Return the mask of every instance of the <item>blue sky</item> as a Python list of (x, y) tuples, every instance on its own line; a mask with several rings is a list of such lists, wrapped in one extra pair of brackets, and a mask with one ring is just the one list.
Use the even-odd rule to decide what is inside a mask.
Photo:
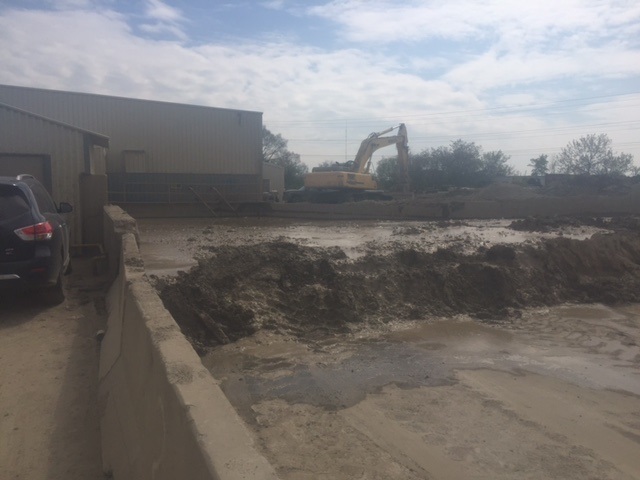
[[(571, 140), (590, 133), (606, 133), (613, 139), (615, 151), (632, 153), (640, 166), (640, 3), (635, 0), (538, 0), (534, 2), (495, 0), (404, 1), (370, 0), (301, 1), (109, 0), (0, 0), (0, 83), (262, 111), (267, 128), (289, 139), (289, 148), (311, 167), (325, 160), (340, 161), (353, 157), (363, 137), (403, 121), (408, 127), (410, 149), (416, 153), (460, 138), (480, 144), (485, 151), (503, 149), (517, 170), (525, 173), (529, 159), (544, 153), (552, 156)], [(390, 148), (379, 150), (373, 160), (396, 153)]]

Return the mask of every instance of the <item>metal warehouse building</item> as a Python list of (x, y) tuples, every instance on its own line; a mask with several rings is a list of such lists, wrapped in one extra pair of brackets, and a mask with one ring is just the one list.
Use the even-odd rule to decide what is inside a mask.
[(32, 174), (42, 182), (57, 202), (68, 201), (74, 205), (74, 211), (69, 218), (73, 243), (97, 243), (99, 235), (95, 230), (101, 230), (101, 211), (106, 199), (106, 184), (104, 177), (92, 177), (91, 173), (96, 164), (100, 164), (110, 140), (105, 136), (16, 108), (12, 106), (0, 103), (0, 174), (13, 176), (23, 173)]
[[(109, 148), (105, 156), (110, 201), (124, 203), (188, 203), (203, 200), (237, 203), (258, 202), (262, 200), (262, 113), (182, 104), (4, 85), (0, 85), (0, 102), (26, 112), (74, 127), (81, 131), (92, 132), (109, 139)], [(55, 179), (54, 184), (69, 185), (77, 180), (78, 168), (71, 167), (63, 171), (67, 179)], [(3, 134), (0, 153), (15, 152), (20, 149), (11, 145), (12, 139)], [(93, 173), (101, 173), (96, 165)]]

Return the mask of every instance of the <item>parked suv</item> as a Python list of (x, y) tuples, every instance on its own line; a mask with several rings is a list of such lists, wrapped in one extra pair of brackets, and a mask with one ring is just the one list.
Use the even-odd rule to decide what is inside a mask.
[(20, 175), (16, 177), (0, 177), (0, 290), (13, 289), (37, 289), (40, 293), (42, 301), (47, 304), (60, 304), (64, 299), (62, 284), (62, 276), (70, 269), (69, 242), (69, 227), (63, 215), (72, 211), (72, 205), (63, 202), (57, 207), (43, 185), (31, 175)]

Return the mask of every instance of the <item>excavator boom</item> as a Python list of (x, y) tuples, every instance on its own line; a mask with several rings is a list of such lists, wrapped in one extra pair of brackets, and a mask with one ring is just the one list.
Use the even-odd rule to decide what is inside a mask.
[[(373, 153), (379, 149), (387, 146), (395, 144), (399, 147), (402, 145), (406, 148), (407, 144), (407, 139), (406, 126), (402, 123), (396, 126), (391, 127), (383, 131), (371, 133), (361, 144), (354, 160), (354, 170), (358, 173), (369, 173)], [(397, 135), (384, 137), (383, 135), (397, 129), (398, 129)]]

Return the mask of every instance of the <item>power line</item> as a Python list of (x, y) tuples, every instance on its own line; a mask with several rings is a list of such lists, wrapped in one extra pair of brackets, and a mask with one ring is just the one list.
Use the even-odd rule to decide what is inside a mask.
[[(426, 118), (430, 117), (447, 118), (457, 118), (460, 116), (467, 116), (471, 113), (506, 112), (510, 110), (514, 110), (519, 112), (537, 110), (554, 106), (564, 106), (568, 107), (589, 106), (589, 103), (581, 105), (567, 105), (572, 103), (611, 98), (615, 98), (640, 94), (640, 91), (597, 96), (585, 97), (524, 105), (511, 105), (496, 107), (487, 107), (474, 109), (441, 111), (426, 113), (409, 114), (383, 117), (391, 120), (395, 120), (411, 118)], [(288, 125), (303, 126), (307, 125), (316, 127), (328, 126), (332, 126), (337, 123), (344, 124), (346, 118), (333, 118), (335, 119), (317, 120), (277, 120), (269, 122), (270, 126), (277, 125), (284, 126)], [(355, 127), (362, 126), (380, 122), (380, 120), (356, 119), (350, 119), (350, 126)], [(602, 105), (602, 107), (609, 108), (622, 108), (618, 106), (614, 107), (606, 105)], [(635, 97), (624, 101), (636, 101)]]
[[(620, 122), (607, 122), (587, 124), (581, 124), (562, 126), (557, 126), (529, 129), (492, 132), (488, 131), (482, 132), (472, 132), (465, 134), (441, 134), (422, 136), (410, 135), (411, 142), (422, 141), (436, 141), (444, 139), (466, 137), (488, 137), (507, 138), (517, 134), (548, 134), (556, 136), (567, 134), (574, 131), (578, 133), (587, 129), (604, 127), (610, 131), (615, 131), (635, 129), (640, 127), (640, 119)], [(317, 143), (329, 144), (332, 143), (344, 143), (344, 139), (332, 138), (321, 138), (319, 139), (289, 139), (289, 141), (303, 142), (312, 144)], [(348, 142), (352, 145), (360, 145), (360, 140), (355, 140)]]

